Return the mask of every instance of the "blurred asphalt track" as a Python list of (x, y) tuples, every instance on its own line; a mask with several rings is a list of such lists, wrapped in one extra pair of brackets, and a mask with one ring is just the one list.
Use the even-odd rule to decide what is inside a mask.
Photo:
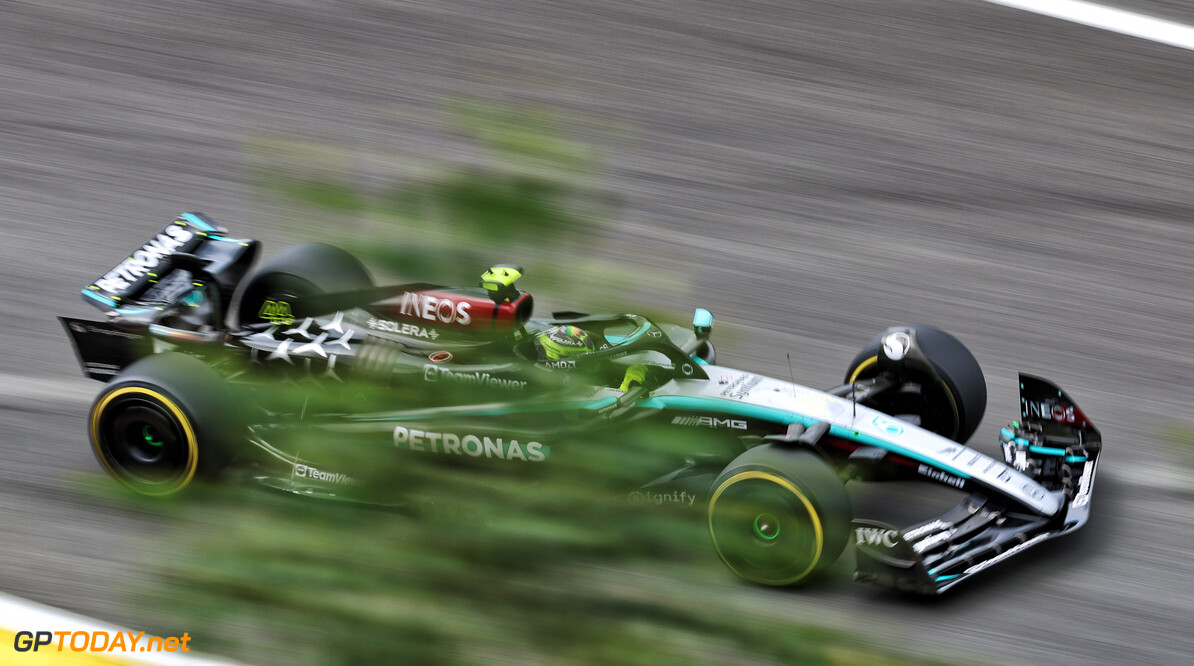
[[(659, 269), (691, 280), (687, 297), (658, 304), (682, 320), (696, 304), (710, 308), (728, 335), (718, 348), (725, 363), (768, 373), (790, 352), (801, 383), (832, 386), (855, 349), (889, 323), (918, 320), (947, 328), (969, 344), (987, 372), (992, 404), (973, 444), (994, 455), (997, 428), (1017, 414), (1016, 370), (1049, 376), (1068, 390), (1102, 429), (1107, 448), (1087, 530), (1010, 561), (937, 604), (912, 603), (868, 588), (831, 586), (796, 592), (756, 589), (730, 579), (716, 591), (795, 619), (863, 629), (871, 639), (904, 650), (1002, 663), (1188, 664), (1194, 608), (1194, 454), (1162, 440), (1170, 426), (1194, 427), (1189, 397), (1194, 368), (1194, 157), (1194, 53), (973, 0), (712, 1), (571, 3), (467, 0), (453, 3), (289, 0), (231, 1), (1, 0), (0, 27), (0, 361), (0, 590), (136, 627), (140, 611), (120, 594), (144, 572), (128, 553), (152, 552), (156, 527), (139, 514), (114, 512), (79, 492), (77, 472), (96, 471), (84, 434), (85, 406), (98, 387), (82, 380), (55, 315), (90, 316), (77, 290), (183, 210), (203, 210), (239, 234), (264, 239), (274, 252), (290, 238), (288, 211), (250, 187), (254, 139), (284, 135), (351, 153), (361, 184), (377, 186), (421, 166), (470, 160), (468, 144), (443, 129), (443, 104), (464, 97), (543, 105), (592, 121), (576, 138), (600, 145), (602, 187), (623, 199), (621, 214), (593, 251), (631, 267)], [(1179, 20), (1194, 19), (1180, 2), (1119, 2), (1119, 6)], [(534, 291), (534, 256), (525, 256), (526, 287)]]

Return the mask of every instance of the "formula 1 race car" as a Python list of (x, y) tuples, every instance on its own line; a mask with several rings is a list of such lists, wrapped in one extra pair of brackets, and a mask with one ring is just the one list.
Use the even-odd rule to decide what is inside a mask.
[[(352, 451), (365, 447), (466, 468), (547, 470), (596, 435), (614, 443), (627, 430), (648, 424), (692, 444), (661, 467), (644, 465), (640, 479), (625, 491), (628, 504), (659, 497), (702, 502), (715, 550), (735, 574), (764, 585), (794, 585), (823, 572), (851, 542), (857, 551), (856, 580), (934, 595), (1044, 540), (1073, 531), (1086, 523), (1101, 445), (1100, 434), (1070, 396), (1046, 380), (1020, 375), (1021, 415), (1000, 433), (1003, 462), (965, 446), (986, 410), (986, 383), (975, 358), (955, 337), (927, 325), (895, 325), (874, 338), (847, 365), (843, 384), (825, 391), (718, 365), (710, 338), (714, 317), (698, 308), (691, 327), (661, 324), (635, 314), (532, 316), (532, 296), (516, 286), (523, 269), (512, 265), (491, 266), (476, 289), (417, 284), (377, 287), (358, 260), (331, 245), (312, 244), (290, 247), (248, 274), (260, 247), (255, 240), (235, 239), (200, 213), (186, 213), (81, 292), (85, 301), (107, 313), (105, 322), (61, 318), (87, 376), (106, 382), (89, 413), (90, 440), (100, 464), (125, 486), (155, 496), (181, 491), (197, 476), (235, 468), (271, 488), (309, 496), (353, 499), (369, 471), (352, 467)], [(916, 479), (961, 491), (961, 504), (940, 516), (900, 527), (853, 514), (845, 483)], [(580, 343), (559, 354), (540, 343), (564, 328)]]

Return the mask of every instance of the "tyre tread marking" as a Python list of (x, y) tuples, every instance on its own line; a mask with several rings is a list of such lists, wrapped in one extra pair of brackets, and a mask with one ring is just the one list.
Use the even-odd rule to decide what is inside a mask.
[[(722, 483), (711, 498), (709, 506), (709, 526), (715, 549), (725, 564), (742, 578), (760, 583), (779, 586), (792, 584), (804, 578), (814, 570), (819, 562), (824, 549), (824, 536), (820, 516), (810, 500), (790, 481), (774, 474), (757, 470), (749, 470), (734, 475)], [(721, 552), (713, 527), (713, 514), (718, 498), (731, 486), (746, 479), (758, 479), (772, 482), (790, 492), (798, 498), (804, 506), (810, 517), (814, 528), (816, 548), (812, 561), (806, 569), (795, 576), (786, 579), (774, 580), (764, 580), (744, 574), (732, 565)]]
[[(91, 412), (90, 434), (93, 448), (97, 458), (108, 473), (130, 489), (145, 495), (163, 495), (176, 492), (187, 486), (194, 476), (198, 465), (198, 452), (197, 439), (189, 419), (171, 399), (156, 391), (140, 386), (128, 386), (113, 391), (103, 396)], [(178, 419), (186, 437), (189, 456), (184, 478), (179, 482), (170, 484), (166, 489), (150, 492), (129, 482), (108, 463), (101, 448), (99, 433), (99, 424), (104, 410), (114, 399), (129, 394), (138, 394), (147, 396), (163, 405)]]

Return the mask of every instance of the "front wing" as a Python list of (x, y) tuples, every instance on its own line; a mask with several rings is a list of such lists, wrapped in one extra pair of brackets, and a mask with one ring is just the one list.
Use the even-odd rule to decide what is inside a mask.
[(1047, 516), (1025, 513), (1022, 506), (977, 492), (970, 494), (957, 506), (941, 516), (901, 529), (878, 521), (861, 519), (853, 521), (854, 542), (857, 559), (855, 579), (889, 588), (929, 595), (940, 594), (978, 573), (1047, 540), (1071, 532), (1083, 526), (1089, 519), (1090, 501), (1102, 446), (1099, 433), (1065, 392), (1043, 379), (1020, 375), (1022, 420), (1003, 430), (1001, 439), (1007, 463), (1033, 475), (1049, 486), (1062, 507), (1056, 514)]

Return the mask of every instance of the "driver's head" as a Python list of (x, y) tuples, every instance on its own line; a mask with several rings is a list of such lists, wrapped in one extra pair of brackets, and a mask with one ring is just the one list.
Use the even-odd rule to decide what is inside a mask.
[(535, 343), (539, 361), (557, 360), (584, 353), (595, 351), (594, 337), (586, 331), (578, 327), (570, 325), (559, 325), (546, 330), (536, 338)]

